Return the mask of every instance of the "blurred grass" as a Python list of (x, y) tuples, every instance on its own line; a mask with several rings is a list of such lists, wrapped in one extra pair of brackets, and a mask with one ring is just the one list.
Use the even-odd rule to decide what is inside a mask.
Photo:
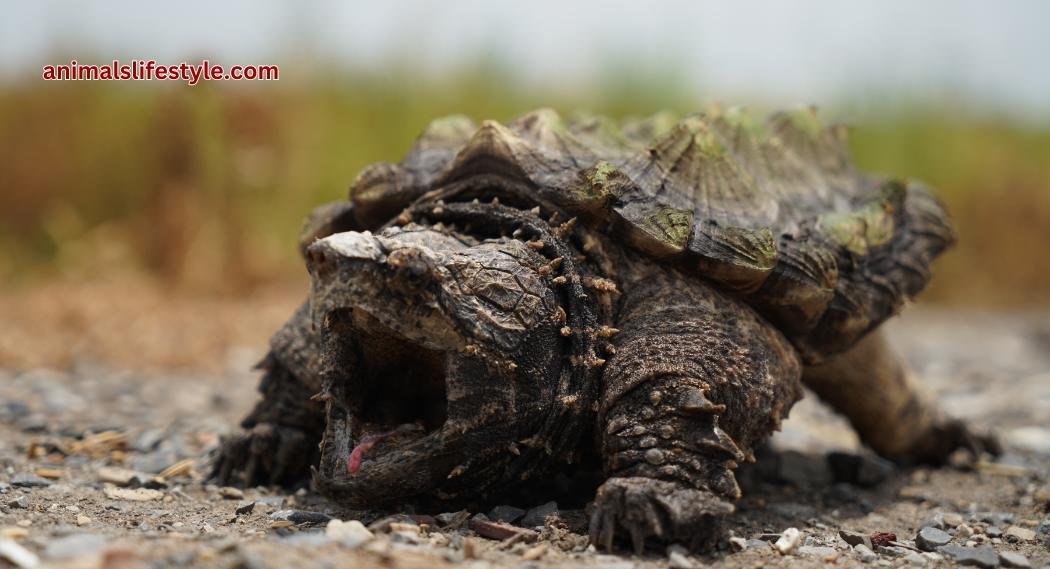
[[(169, 85), (61, 82), (0, 86), (0, 278), (10, 285), (25, 286), (50, 278), (84, 280), (126, 272), (151, 275), (171, 289), (239, 293), (265, 285), (304, 277), (294, 243), (302, 220), (313, 205), (343, 197), (359, 169), (376, 160), (398, 160), (424, 125), (433, 117), (453, 113), (506, 120), (541, 104), (566, 112), (581, 107), (615, 116), (647, 114), (666, 106), (684, 113), (699, 107), (682, 88), (646, 89), (612, 80), (588, 93), (557, 95), (526, 89), (496, 71), (486, 70), (444, 80), (415, 78), (398, 74), (355, 76), (303, 83)], [(937, 278), (925, 298), (945, 302), (1002, 306), (1050, 303), (1050, 263), (1042, 259), (1042, 246), (1050, 241), (1050, 129), (1027, 129), (998, 121), (968, 119), (947, 109), (915, 108), (863, 119), (853, 135), (854, 156), (864, 169), (920, 178), (937, 188), (956, 220), (961, 245), (937, 265)]]

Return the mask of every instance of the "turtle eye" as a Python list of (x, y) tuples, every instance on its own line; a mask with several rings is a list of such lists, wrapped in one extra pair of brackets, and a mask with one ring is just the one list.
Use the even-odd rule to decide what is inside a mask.
[(397, 249), (389, 254), (387, 258), (387, 264), (396, 270), (398, 274), (408, 282), (415, 285), (423, 284), (431, 280), (432, 274), (432, 269), (429, 263), (424, 259), (419, 251), (414, 249)]

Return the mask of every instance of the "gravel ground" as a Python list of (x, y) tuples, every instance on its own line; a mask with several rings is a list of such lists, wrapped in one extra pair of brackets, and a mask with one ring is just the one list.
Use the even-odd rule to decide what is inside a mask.
[[(596, 552), (585, 545), (585, 511), (561, 508), (543, 524), (546, 497), (481, 512), (348, 512), (304, 489), (288, 494), (260, 488), (242, 491), (205, 484), (208, 453), (254, 402), (256, 375), (248, 370), (259, 353), (245, 348), (228, 351), (226, 372), (139, 372), (74, 363), (70, 371), (0, 369), (0, 565), (82, 567), (281, 567), (306, 565), (368, 567), (536, 567), (587, 566), (621, 569), (636, 567), (750, 566), (799, 567), (824, 565), (949, 566), (958, 561), (980, 566), (1049, 566), (1050, 558), (1050, 323), (1049, 314), (1007, 315), (914, 310), (891, 326), (891, 338), (949, 411), (1000, 433), (1008, 451), (997, 459), (939, 469), (897, 470), (863, 451), (846, 425), (811, 397), (799, 405), (759, 462), (739, 475), (746, 494), (717, 551), (696, 557), (674, 546), (638, 556)], [(517, 525), (497, 524), (484, 518), (512, 519)]]

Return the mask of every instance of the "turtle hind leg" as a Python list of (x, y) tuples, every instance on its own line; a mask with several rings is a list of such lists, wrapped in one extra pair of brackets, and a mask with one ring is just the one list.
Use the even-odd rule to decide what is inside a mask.
[(882, 456), (903, 464), (926, 463), (943, 464), (952, 452), (962, 448), (977, 456), (984, 452), (998, 454), (1000, 448), (994, 436), (974, 433), (963, 421), (949, 417), (916, 385), (907, 369), (889, 346), (880, 330), (868, 335), (847, 351), (830, 358), (822, 364), (806, 367), (803, 372), (803, 383), (850, 421), (864, 443)]
[(249, 487), (259, 485), (291, 487), (308, 482), (311, 472), (309, 467), (317, 465), (324, 417), (323, 407), (311, 399), (315, 391), (308, 388), (271, 354), (261, 363), (264, 373), (259, 389), (264, 397), (240, 424), (244, 430), (223, 439), (211, 476), (219, 484)]
[(801, 393), (799, 357), (782, 335), (743, 304), (699, 282), (685, 282), (654, 269), (628, 288), (616, 327), (622, 330), (614, 339), (615, 353), (604, 367), (600, 425), (606, 480), (598, 490), (591, 518), (590, 538), (594, 544), (610, 548), (615, 536), (628, 536), (637, 551), (651, 538), (699, 547), (715, 539), (720, 519), (734, 511), (733, 502), (741, 495), (732, 471), (740, 461), (752, 459), (751, 449), (776, 428)]

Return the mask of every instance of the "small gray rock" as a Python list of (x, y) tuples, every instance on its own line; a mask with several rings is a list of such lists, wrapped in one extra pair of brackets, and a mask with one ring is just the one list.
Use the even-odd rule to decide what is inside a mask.
[(508, 505), (498, 505), (491, 510), (488, 514), (489, 519), (507, 523), (513, 523), (525, 515), (526, 511), (524, 509), (515, 507)]
[(331, 516), (318, 512), (286, 509), (288, 510), (279, 510), (269, 515), (270, 519), (282, 521), (284, 520), (289, 521), (297, 525), (310, 524), (326, 524), (332, 520)]
[(772, 548), (769, 542), (759, 539), (747, 539), (746, 542), (746, 549), (757, 549), (762, 550)]
[(1036, 528), (1036, 533), (1042, 535), (1050, 535), (1050, 514), (1042, 520)]
[(1015, 519), (1015, 515), (1008, 512), (980, 512), (973, 515), (973, 517), (978, 520), (989, 524), (990, 525), (1004, 526), (1012, 524)]
[(50, 486), (52, 482), (46, 479), (31, 473), (18, 473), (11, 480), (11, 485), (15, 487), (29, 488)]
[(1030, 529), (1019, 526), (1010, 526), (1005, 532), (1005, 536), (1012, 541), (1034, 541), (1037, 535), (1035, 531)]
[(812, 556), (821, 558), (825, 558), (833, 556), (837, 556), (838, 552), (835, 548), (827, 546), (819, 546), (805, 545), (800, 547), (796, 550), (796, 554), (802, 556)]
[(918, 566), (923, 566), (927, 564), (928, 560), (921, 554), (916, 552), (912, 552), (905, 556), (904, 556), (903, 560), (911, 565)]
[(1001, 528), (994, 526), (988, 526), (984, 531), (985, 534), (990, 537), (1002, 537), (1003, 532)]
[(1014, 552), (1000, 552), (999, 556), (1003, 566), (1008, 567), (1012, 567), (1026, 569), (1031, 568), (1031, 564), (1027, 557), (1022, 554)]
[(858, 544), (853, 548), (860, 558), (862, 562), (869, 563), (874, 561), (879, 557), (870, 548), (862, 543)]
[(961, 565), (975, 566), (985, 568), (993, 568), (999, 565), (999, 556), (995, 550), (990, 546), (970, 547), (951, 544), (938, 548), (938, 552), (945, 555)]
[(557, 504), (554, 500), (530, 509), (521, 520), (520, 525), (524, 527), (533, 527), (544, 526), (547, 517), (552, 516), (561, 516)]
[(944, 546), (951, 542), (952, 538), (947, 532), (933, 527), (922, 527), (916, 535), (915, 541), (918, 548), (924, 551), (936, 551), (938, 547)]
[(898, 546), (890, 545), (888, 546), (880, 546), (875, 550), (881, 554), (897, 557), (901, 557), (913, 552), (912, 550)]
[(133, 456), (130, 461), (131, 469), (152, 474), (158, 474), (179, 460), (173, 451), (159, 450), (154, 452)]
[(166, 432), (162, 429), (147, 429), (138, 435), (131, 444), (131, 449), (135, 451), (145, 453), (153, 451), (159, 445), (166, 435)]
[(29, 506), (28, 498), (24, 495), (7, 502), (7, 507), (14, 509), (27, 509)]

